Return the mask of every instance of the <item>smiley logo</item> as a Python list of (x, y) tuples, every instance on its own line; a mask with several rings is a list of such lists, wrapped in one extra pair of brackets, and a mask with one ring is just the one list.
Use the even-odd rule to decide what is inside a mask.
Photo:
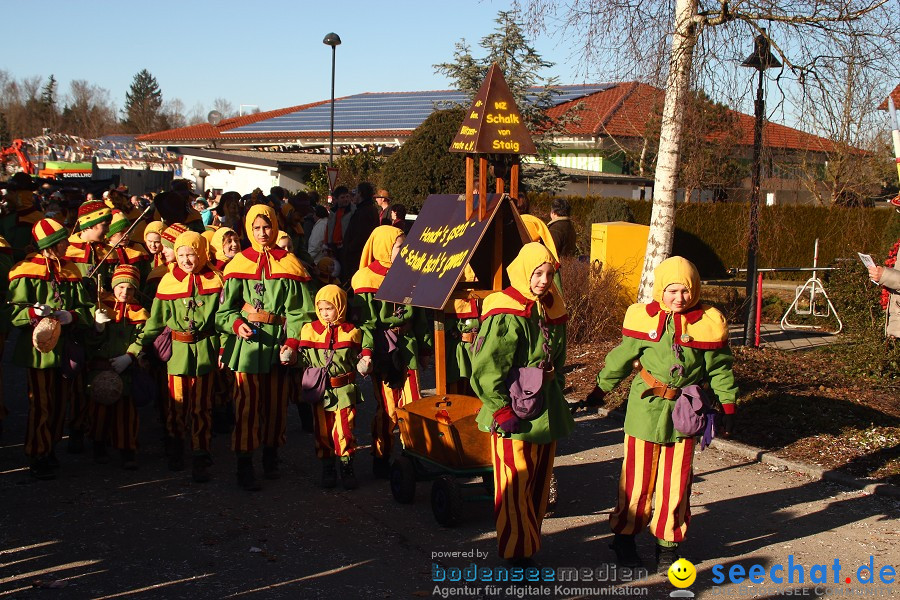
[(686, 588), (693, 584), (696, 578), (696, 570), (693, 564), (684, 558), (680, 558), (671, 565), (668, 571), (668, 578), (672, 585), (678, 588)]

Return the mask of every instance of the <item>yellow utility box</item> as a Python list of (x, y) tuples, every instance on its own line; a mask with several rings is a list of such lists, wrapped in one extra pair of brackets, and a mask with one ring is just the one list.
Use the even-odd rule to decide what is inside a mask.
[(623, 283), (624, 293), (633, 303), (636, 299), (641, 276), (649, 231), (649, 226), (623, 222), (592, 223), (590, 257), (592, 267), (604, 270), (613, 270), (619, 274)]

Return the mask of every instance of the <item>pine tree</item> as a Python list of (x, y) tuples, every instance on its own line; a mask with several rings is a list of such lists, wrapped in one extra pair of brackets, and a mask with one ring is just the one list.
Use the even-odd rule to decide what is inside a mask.
[[(550, 158), (553, 147), (552, 136), (562, 131), (567, 123), (577, 116), (577, 108), (556, 120), (547, 115), (547, 110), (555, 105), (555, 98), (560, 92), (553, 87), (559, 84), (556, 77), (546, 78), (539, 73), (555, 64), (543, 59), (525, 37), (522, 26), (517, 20), (517, 12), (499, 11), (495, 21), (498, 25), (494, 32), (482, 38), (479, 45), (487, 54), (482, 58), (475, 58), (469, 45), (463, 40), (455, 45), (454, 62), (434, 65), (436, 71), (445, 75), (455, 82), (455, 87), (469, 96), (467, 108), (482, 84), (491, 66), (495, 62), (499, 65), (526, 125), (533, 135), (540, 163), (527, 163), (523, 166), (522, 179), (522, 189), (538, 192), (559, 192), (564, 188), (567, 180)], [(531, 88), (543, 86), (537, 93), (528, 93)]]
[(42, 128), (48, 128), (55, 131), (58, 121), (59, 113), (57, 105), (57, 81), (52, 73), (41, 91), (40, 98), (37, 106), (39, 122)]
[(165, 127), (165, 119), (161, 109), (163, 104), (162, 93), (157, 81), (147, 69), (143, 69), (135, 75), (129, 90), (126, 94), (125, 106), (123, 112), (125, 119), (123, 124), (127, 131), (141, 134), (151, 132)]

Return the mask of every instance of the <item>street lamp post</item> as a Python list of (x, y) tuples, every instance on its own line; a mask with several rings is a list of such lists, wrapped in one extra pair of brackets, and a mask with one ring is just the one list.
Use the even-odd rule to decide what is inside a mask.
[(756, 346), (755, 325), (758, 318), (756, 295), (762, 292), (757, 287), (757, 255), (759, 244), (759, 212), (761, 177), (761, 155), (764, 112), (764, 71), (769, 68), (776, 68), (782, 65), (771, 52), (769, 41), (764, 30), (754, 39), (754, 51), (741, 65), (758, 70), (758, 80), (755, 104), (755, 119), (752, 166), (747, 267), (746, 296), (747, 307), (745, 313), (744, 346)]
[(341, 39), (337, 34), (332, 32), (326, 35), (322, 43), (332, 47), (332, 66), (331, 89), (330, 120), (330, 135), (329, 158), (329, 167), (333, 166), (334, 129), (334, 119), (335, 75), (336, 47), (341, 44)]

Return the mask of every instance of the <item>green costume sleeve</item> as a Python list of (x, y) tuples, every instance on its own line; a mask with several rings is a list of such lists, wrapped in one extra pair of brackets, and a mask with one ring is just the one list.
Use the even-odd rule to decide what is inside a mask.
[(492, 414), (510, 402), (505, 382), (506, 377), (512, 366), (520, 331), (510, 330), (510, 325), (516, 322), (505, 315), (493, 315), (483, 322), (475, 346), (478, 350), (473, 353), (471, 386), (486, 408)]
[(243, 292), (240, 279), (233, 278), (225, 281), (223, 298), (216, 315), (216, 323), (217, 327), (221, 333), (229, 335), (234, 334), (234, 325), (236, 321), (241, 315), (241, 309), (244, 303)]
[(302, 326), (306, 323), (315, 319), (315, 308), (314, 299), (310, 292), (310, 287), (308, 283), (291, 280), (284, 281), (290, 281), (290, 285), (296, 289), (288, 295), (288, 303), (286, 307), (286, 332), (288, 338), (299, 339)]
[(374, 297), (373, 293), (363, 292), (354, 295), (350, 302), (351, 322), (359, 328), (362, 333), (362, 348), (371, 350), (373, 348), (374, 330), (377, 324), (377, 313), (373, 308)]
[[(36, 300), (32, 298), (26, 278), (19, 278), (10, 282), (7, 296), (9, 303), (16, 303), (10, 305), (11, 311), (10, 317), (12, 325), (16, 327), (22, 327), (30, 325), (31, 320), (29, 312), (31, 306)], [(26, 306), (24, 303), (30, 303)]]
[(632, 372), (634, 360), (640, 357), (642, 350), (641, 342), (637, 339), (625, 336), (617, 347), (607, 354), (604, 367), (597, 376), (597, 385), (605, 392), (609, 392)]
[(733, 372), (733, 356), (729, 347), (722, 348), (724, 349), (706, 351), (704, 355), (706, 372), (709, 379), (709, 384), (721, 403), (730, 404), (735, 402), (738, 391)]
[(153, 302), (150, 312), (150, 317), (144, 327), (142, 339), (143, 346), (149, 346), (159, 335), (165, 327), (168, 319), (167, 310), (167, 303), (157, 298)]

